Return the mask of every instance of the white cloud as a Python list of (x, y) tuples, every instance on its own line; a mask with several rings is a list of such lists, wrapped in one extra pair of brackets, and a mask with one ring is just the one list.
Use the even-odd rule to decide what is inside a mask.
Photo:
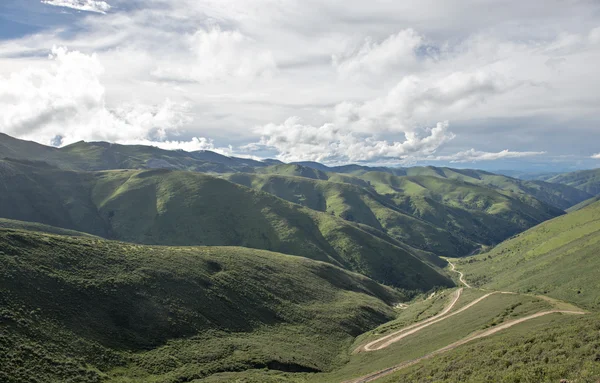
[(372, 38), (367, 38), (363, 45), (346, 54), (338, 54), (332, 56), (332, 63), (339, 73), (346, 77), (360, 76), (368, 78), (373, 75), (380, 75), (389, 73), (390, 71), (405, 72), (409, 70), (414, 69), (418, 62), (416, 50), (423, 42), (423, 38), (412, 29), (407, 29), (391, 36), (379, 43), (373, 42)]
[(444, 156), (428, 157), (427, 160), (443, 161), (448, 161), (454, 163), (474, 162), (483, 161), (492, 161), (501, 159), (518, 158), (537, 156), (545, 154), (547, 152), (524, 152), (504, 150), (499, 152), (490, 152), (478, 151), (474, 149), (463, 151), (452, 155)]
[(238, 78), (251, 79), (273, 73), (277, 67), (272, 53), (267, 50), (261, 50), (252, 39), (237, 31), (224, 31), (217, 27), (209, 30), (198, 30), (192, 35), (186, 36), (185, 40), (189, 51), (189, 58), (183, 57), (177, 60), (177, 64), (167, 64), (159, 66), (152, 74), (157, 78), (170, 80), (205, 82), (211, 80), (225, 80), (231, 78), (240, 79)]
[(278, 154), (277, 158), (285, 162), (310, 160), (329, 163), (375, 161), (392, 158), (399, 159), (403, 157), (417, 153), (426, 155), (434, 152), (439, 146), (455, 137), (448, 130), (448, 122), (439, 123), (433, 128), (424, 130), (419, 134), (412, 132), (406, 133), (404, 141), (395, 141), (379, 140), (372, 136), (366, 136), (348, 131), (329, 123), (317, 127), (305, 124), (297, 117), (288, 118), (283, 124), (269, 124), (257, 129), (257, 133), (262, 135), (260, 142), (245, 148), (256, 148), (260, 146), (277, 150)]
[(596, 159), (600, 159), (600, 153), (596, 154), (595, 154), (591, 156), (591, 158)]
[(104, 14), (109, 11), (111, 7), (108, 3), (104, 1), (86, 0), (41, 0), (42, 3), (54, 6), (65, 7), (84, 11), (95, 12)]
[[(496, 2), (476, 0), (405, 2), (347, 0), (341, 7), (339, 1), (255, 0), (160, 0), (144, 1), (104, 0), (120, 10), (102, 18), (76, 14), (69, 18), (34, 19), (44, 28), (24, 37), (0, 40), (0, 123), (9, 119), (12, 132), (46, 143), (53, 138), (52, 131), (65, 131), (69, 137), (93, 137), (97, 139), (160, 139), (160, 128), (148, 116), (162, 107), (165, 99), (173, 100), (170, 109), (177, 115), (194, 118), (195, 124), (174, 121), (163, 140), (180, 144), (192, 137), (212, 137), (216, 142), (240, 146), (258, 142), (263, 135), (248, 127), (283, 124), (290, 116), (299, 116), (302, 125), (316, 128), (332, 125), (355, 139), (386, 142), (388, 146), (405, 142), (407, 135), (427, 136), (426, 128), (448, 119), (457, 138), (443, 145), (444, 154), (474, 148), (491, 154), (505, 148), (528, 151), (527, 144), (543, 142), (549, 152), (566, 155), (576, 146), (578, 153), (598, 151), (589, 137), (595, 133), (599, 116), (597, 105), (600, 76), (596, 75), (600, 54), (599, 1), (531, 0), (525, 9), (519, 0)], [(42, 96), (35, 88), (40, 79), (13, 83), (7, 92), (3, 87), (12, 76), (23, 77), (24, 68), (32, 65), (56, 76), (48, 64), (40, 63), (39, 55), (53, 45), (66, 45), (89, 56), (97, 51), (104, 72), (96, 76), (103, 92), (97, 93), (95, 81), (89, 81), (90, 92), (74, 84), (72, 97), (61, 91), (53, 97)], [(141, 122), (129, 115), (127, 124), (146, 127), (121, 129), (137, 134), (114, 133), (114, 129), (102, 129), (96, 121), (124, 121), (124, 104), (133, 103)], [(87, 5), (98, 4), (89, 1), (51, 0), (55, 4)], [(260, 155), (276, 155), (277, 148)], [(50, 117), (39, 115), (35, 110), (46, 111)], [(101, 117), (90, 118), (93, 110)], [(29, 70), (39, 78), (39, 70)], [(57, 80), (59, 87), (68, 80)]]
[(13, 73), (7, 78), (0, 77), (0, 81), (3, 85), (0, 89), (0, 130), (16, 137), (36, 140), (45, 144), (66, 145), (80, 140), (95, 141), (105, 141), (129, 144), (144, 144), (174, 148), (184, 148), (188, 150), (215, 149), (211, 141), (204, 138), (195, 138), (189, 142), (183, 142), (171, 139), (180, 134), (180, 129), (190, 121), (188, 114), (188, 105), (175, 103), (167, 99), (159, 105), (127, 104), (111, 110), (106, 106), (105, 90), (99, 79), (104, 70), (96, 55), (86, 55), (76, 51), (69, 51), (64, 48), (54, 48), (50, 57), (52, 61), (47, 68), (28, 68)]

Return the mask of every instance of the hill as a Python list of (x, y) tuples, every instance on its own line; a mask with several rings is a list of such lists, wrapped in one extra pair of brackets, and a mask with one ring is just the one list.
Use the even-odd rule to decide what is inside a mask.
[(33, 222), (28, 222), (5, 219), (0, 218), (0, 229), (10, 229), (28, 231), (32, 231), (42, 233), (54, 234), (66, 236), (84, 237), (95, 238), (92, 235), (72, 230), (64, 229), (56, 227)]
[(92, 171), (118, 169), (146, 169), (161, 168), (219, 173), (235, 171), (252, 171), (256, 168), (263, 167), (274, 164), (273, 160), (263, 162), (250, 159), (223, 156), (217, 153), (209, 151), (200, 151), (188, 152), (180, 150), (164, 150), (156, 147), (139, 145), (122, 145), (103, 142), (79, 142), (59, 148), (50, 147), (27, 141), (17, 139), (0, 133), (0, 159), (7, 158), (19, 160), (42, 161), (62, 169)]
[(0, 382), (58, 381), (79, 382), (159, 382), (183, 382), (201, 378), (218, 372), (263, 369), (279, 371), (325, 371), (336, 365), (339, 352), (351, 344), (353, 337), (395, 317), (390, 305), (406, 297), (361, 275), (348, 272), (326, 263), (264, 251), (233, 247), (152, 247), (80, 237), (64, 237), (55, 235), (0, 229)]
[(303, 162), (291, 164), (285, 164), (275, 160), (259, 161), (248, 159), (224, 156), (210, 151), (200, 151), (188, 152), (180, 150), (165, 150), (150, 146), (113, 144), (104, 142), (80, 142), (60, 148), (49, 147), (26, 141), (16, 139), (0, 133), (0, 159), (6, 158), (31, 161), (42, 161), (62, 169), (92, 171), (124, 169), (163, 169), (182, 170), (209, 173), (231, 173), (236, 172), (300, 176), (308, 178), (325, 180), (330, 178), (326, 173), (334, 173), (339, 175), (358, 176), (371, 172), (382, 172), (397, 176), (418, 176), (425, 175), (451, 179), (458, 178), (468, 182), (520, 194), (525, 198), (532, 197), (563, 210), (590, 198), (596, 194), (569, 186), (539, 181), (525, 181), (481, 171), (430, 167), (397, 168), (383, 167), (372, 167), (357, 165), (349, 165), (330, 167), (314, 162)]
[(272, 194), (278, 197), (307, 207), (313, 210), (324, 212), (337, 216), (347, 221), (368, 225), (378, 230), (383, 231), (392, 237), (415, 248), (439, 254), (451, 254), (457, 256), (467, 254), (477, 248), (477, 244), (464, 238), (456, 236), (444, 229), (435, 226), (424, 220), (411, 215), (396, 206), (391, 199), (381, 195), (371, 188), (352, 184), (296, 177), (273, 175), (242, 174), (238, 173), (224, 176), (230, 181)]
[(593, 196), (600, 194), (600, 169), (594, 169), (592, 170), (587, 170), (568, 173), (560, 174), (548, 179), (548, 182), (562, 184), (582, 190)]
[(415, 250), (370, 227), (348, 222), (337, 217), (293, 204), (263, 192), (258, 192), (222, 179), (198, 173), (162, 169), (138, 171), (130, 170), (98, 172), (83, 172), (67, 171), (36, 164), (11, 161), (0, 161), (0, 180), (5, 186), (0, 198), (0, 217), (22, 221), (37, 222), (66, 229), (75, 230), (107, 238), (143, 244), (174, 245), (240, 246), (268, 250), (325, 261), (372, 277), (376, 280), (411, 290), (428, 290), (435, 286), (451, 286), (452, 282), (438, 268), (445, 263), (433, 255)]
[(600, 201), (580, 210), (544, 223), (517, 236), (503, 243), (487, 253), (462, 261), (457, 267), (464, 269), (466, 278), (478, 286), (522, 292), (533, 292), (576, 303), (588, 308), (595, 309), (600, 308), (600, 280), (597, 272), (600, 266)]
[(361, 223), (383, 231), (398, 240), (416, 248), (451, 256), (464, 256), (483, 245), (492, 245), (541, 222), (562, 214), (560, 210), (552, 208), (532, 198), (526, 200), (530, 205), (517, 198), (512, 198), (496, 190), (454, 179), (442, 179), (438, 177), (397, 177), (383, 172), (369, 172), (357, 177), (332, 173), (320, 173), (318, 178), (288, 175), (312, 173), (299, 165), (282, 165), (265, 168), (263, 172), (278, 173), (286, 175), (231, 174), (223, 177), (228, 180), (272, 194), (289, 201), (307, 206), (311, 209), (330, 213), (346, 220)]
[(600, 195), (598, 195), (598, 196), (591, 198), (572, 207), (568, 209), (567, 208), (567, 212), (572, 212), (580, 210), (599, 201), (600, 201)]

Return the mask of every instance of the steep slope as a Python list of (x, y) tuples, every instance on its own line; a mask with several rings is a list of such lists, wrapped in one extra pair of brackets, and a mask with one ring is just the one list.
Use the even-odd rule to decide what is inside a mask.
[(540, 181), (526, 181), (478, 170), (460, 169), (428, 167), (415, 167), (407, 169), (407, 175), (411, 176), (426, 175), (451, 179), (459, 179), (471, 183), (491, 187), (518, 195), (525, 199), (532, 197), (540, 201), (563, 210), (564, 210), (593, 196), (588, 193), (566, 185), (559, 185), (548, 182)]
[(407, 176), (399, 177), (380, 172), (368, 172), (359, 177), (369, 183), (376, 191), (392, 200), (394, 204), (404, 211), (437, 227), (447, 230), (457, 236), (482, 245), (493, 245), (517, 233), (564, 213), (531, 197), (518, 196), (461, 180), (430, 176)]
[(600, 309), (600, 279), (597, 274), (600, 267), (600, 201), (580, 210), (544, 223), (501, 244), (489, 252), (463, 261), (458, 267), (464, 269), (466, 278), (479, 286), (523, 292), (536, 292), (579, 304), (588, 308)]
[(0, 133), (0, 159), (7, 158), (23, 160), (43, 161), (63, 169), (74, 170), (86, 170), (90, 171), (118, 169), (141, 169), (162, 168), (220, 173), (235, 171), (250, 171), (273, 164), (273, 160), (264, 162), (247, 159), (225, 156), (209, 151), (202, 151), (188, 152), (180, 150), (164, 150), (156, 147), (137, 145), (122, 145), (103, 142), (79, 142), (60, 148), (49, 147), (32, 142), (20, 140)]
[(65, 229), (33, 222), (19, 221), (0, 218), (0, 229), (11, 229), (16, 230), (31, 231), (41, 233), (54, 234), (66, 236), (85, 237), (92, 238), (96, 238), (100, 239), (100, 237), (95, 237), (89, 234), (72, 230)]
[(600, 201), (600, 195), (597, 196), (592, 198), (591, 198), (576, 205), (568, 209), (567, 208), (567, 212), (572, 212), (580, 210), (595, 203), (596, 202)]
[(593, 196), (600, 194), (600, 169), (595, 169), (591, 170), (587, 170), (557, 175), (549, 179), (548, 182), (562, 184), (582, 190)]
[(275, 251), (324, 261), (371, 276), (377, 280), (408, 289), (429, 289), (438, 285), (450, 286), (452, 282), (440, 272), (435, 263), (444, 263), (436, 257), (416, 251), (369, 227), (353, 224), (333, 216), (296, 205), (262, 192), (257, 192), (224, 180), (198, 173), (165, 170), (88, 172), (63, 171), (46, 166), (12, 161), (0, 161), (0, 180), (5, 186), (0, 198), (0, 216), (9, 219), (37, 222), (109, 238), (144, 244), (177, 245), (241, 246)]
[(364, 182), (365, 187), (352, 184), (317, 180), (305, 178), (274, 175), (238, 174), (224, 176), (230, 181), (275, 195), (286, 200), (305, 206), (311, 209), (328, 213), (348, 221), (361, 223), (385, 232), (394, 238), (413, 247), (435, 253), (456, 256), (468, 254), (478, 247), (478, 244), (466, 238), (456, 236), (443, 228), (437, 227), (424, 220), (411, 215), (396, 206), (391, 199), (379, 194)]
[(394, 317), (390, 304), (405, 298), (396, 292), (367, 278), (321, 262), (264, 251), (230, 247), (151, 247), (80, 237), (69, 237), (0, 229), (0, 380), (4, 382), (60, 381), (79, 382), (121, 381), (134, 382), (189, 382), (218, 372), (263, 369), (290, 371), (324, 371), (335, 365), (340, 351), (352, 342), (353, 337)]
[(520, 382), (596, 382), (600, 376), (600, 365), (597, 351), (600, 346), (600, 315), (596, 313), (583, 316), (549, 316), (533, 320), (492, 336), (455, 349), (431, 359), (423, 361), (377, 381), (379, 383), (419, 382), (426, 383), (449, 383), (462, 382), (475, 383), (487, 381)]

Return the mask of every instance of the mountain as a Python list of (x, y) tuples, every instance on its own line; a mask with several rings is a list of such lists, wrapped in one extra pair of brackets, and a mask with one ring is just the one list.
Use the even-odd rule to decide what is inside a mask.
[(367, 225), (384, 232), (401, 242), (408, 244), (412, 247), (438, 254), (449, 254), (455, 256), (468, 254), (478, 247), (476, 243), (466, 238), (454, 235), (444, 228), (437, 227), (426, 221), (416, 217), (401, 209), (389, 198), (379, 194), (372, 188), (345, 183), (291, 176), (248, 174), (237, 173), (224, 176), (227, 180), (271, 194), (288, 201), (302, 205), (314, 210), (324, 212), (351, 222)]
[(428, 176), (451, 179), (460, 179), (467, 182), (486, 186), (505, 191), (522, 194), (526, 197), (532, 197), (560, 209), (565, 210), (595, 195), (586, 190), (581, 190), (569, 185), (559, 185), (555, 182), (545, 182), (541, 180), (534, 180), (528, 181), (479, 170), (465, 169), (454, 169), (445, 167), (421, 166), (406, 168), (372, 167), (353, 165), (334, 167), (327, 167), (316, 163), (306, 162), (298, 164), (317, 169), (323, 172), (328, 172), (353, 175), (360, 177), (367, 173), (373, 172), (386, 173), (397, 176)]
[(143, 169), (162, 168), (219, 173), (235, 171), (248, 171), (277, 163), (274, 159), (264, 162), (248, 159), (224, 156), (210, 151), (202, 151), (188, 152), (180, 150), (164, 150), (156, 147), (139, 145), (122, 145), (103, 142), (79, 142), (59, 148), (50, 147), (27, 141), (19, 140), (0, 133), (0, 159), (5, 158), (24, 160), (43, 161), (60, 168), (70, 170), (83, 170), (90, 171), (120, 169)]
[(600, 169), (594, 169), (592, 170), (587, 170), (568, 173), (560, 174), (548, 179), (548, 182), (562, 184), (579, 189), (593, 196), (600, 195)]
[(600, 195), (597, 196), (592, 198), (591, 198), (576, 205), (568, 209), (567, 208), (567, 212), (572, 212), (580, 210), (596, 202), (600, 201)]
[(450, 256), (465, 256), (483, 245), (490, 246), (539, 223), (562, 214), (561, 210), (546, 205), (532, 198), (508, 196), (497, 190), (455, 179), (425, 176), (415, 177), (399, 177), (380, 172), (367, 172), (359, 176), (341, 175), (290, 164), (264, 168), (260, 171), (269, 175), (236, 173), (223, 176), (236, 183), (275, 195), (286, 200), (351, 221), (365, 224), (385, 232), (396, 239), (416, 248)]
[(205, 174), (164, 169), (91, 172), (68, 171), (37, 163), (10, 160), (0, 161), (0, 182), (5, 186), (0, 196), (0, 218), (37, 222), (66, 229), (75, 230), (106, 238), (142, 244), (186, 246), (191, 245), (224, 246), (238, 246), (275, 251), (323, 261), (370, 276), (380, 281), (410, 290), (428, 290), (435, 286), (449, 286), (453, 284), (438, 268), (446, 263), (433, 255), (412, 248), (371, 227), (349, 222), (331, 215), (293, 204), (266, 193), (257, 191)]
[(322, 262), (264, 251), (233, 247), (153, 247), (81, 237), (66, 237), (0, 228), (0, 382), (124, 382), (187, 382), (223, 371), (265, 370), (280, 371), (324, 371), (336, 365), (341, 350), (349, 345), (355, 336), (395, 317), (390, 305), (406, 298), (397, 292), (365, 277)]
[(501, 244), (489, 252), (461, 262), (458, 267), (464, 269), (466, 278), (478, 286), (522, 292), (533, 292), (576, 303), (591, 309), (600, 309), (600, 279), (597, 274), (600, 266), (600, 201), (569, 214), (541, 224)]
[[(24, 160), (42, 161), (65, 170), (78, 170), (93, 171), (123, 169), (162, 169), (183, 170), (207, 173), (228, 173), (237, 172), (270, 174), (274, 170), (264, 170), (268, 167), (281, 167), (281, 170), (275, 170), (276, 174), (305, 176), (300, 174), (294, 174), (293, 165), (305, 173), (311, 169), (313, 173), (309, 178), (324, 179), (323, 173), (336, 173), (342, 175), (359, 176), (371, 172), (383, 172), (398, 176), (415, 176), (426, 175), (444, 178), (459, 178), (471, 183), (480, 184), (499, 189), (522, 193), (563, 210), (567, 209), (597, 194), (586, 190), (579, 190), (573, 187), (538, 181), (525, 181), (481, 171), (430, 167), (396, 168), (386, 167), (371, 167), (359, 165), (348, 165), (331, 167), (315, 162), (301, 162), (288, 165), (276, 160), (259, 161), (248, 159), (224, 156), (210, 151), (202, 151), (188, 152), (180, 150), (165, 150), (150, 146), (113, 144), (104, 142), (80, 142), (60, 148), (49, 147), (26, 141), (19, 140), (0, 133), (0, 159), (5, 158)], [(281, 173), (290, 170), (289, 174)]]
[(443, 178), (458, 179), (471, 183), (482, 185), (504, 191), (514, 193), (522, 196), (526, 199), (532, 197), (540, 201), (563, 210), (564, 210), (591, 197), (589, 193), (567, 186), (554, 184), (549, 182), (539, 181), (525, 181), (480, 170), (460, 169), (429, 167), (415, 167), (407, 169), (407, 176), (420, 176), (425, 175)]

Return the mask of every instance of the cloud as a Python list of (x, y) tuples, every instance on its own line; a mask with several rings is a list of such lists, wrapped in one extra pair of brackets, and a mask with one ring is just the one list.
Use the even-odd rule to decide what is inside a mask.
[(116, 142), (126, 144), (143, 144), (173, 148), (184, 148), (188, 150), (215, 149), (212, 141), (202, 138), (195, 138), (188, 142), (184, 142), (172, 139), (180, 134), (180, 129), (192, 121), (188, 114), (189, 105), (166, 100), (160, 104), (150, 105), (131, 103), (113, 109), (106, 107), (105, 90), (99, 79), (104, 70), (96, 55), (88, 55), (63, 48), (54, 48), (50, 57), (52, 61), (47, 68), (27, 68), (13, 74), (7, 78), (0, 77), (0, 81), (4, 86), (0, 90), (0, 130), (16, 137), (36, 140), (45, 144), (66, 145), (80, 140)]
[(367, 38), (362, 46), (355, 48), (352, 52), (332, 56), (332, 64), (342, 76), (347, 77), (359, 76), (368, 77), (374, 75), (379, 75), (386, 74), (392, 71), (406, 72), (407, 70), (414, 69), (418, 62), (417, 54), (416, 50), (423, 44), (423, 38), (412, 29), (407, 29), (391, 36), (379, 43), (373, 42), (372, 38)]
[(474, 149), (464, 151), (459, 152), (452, 155), (444, 156), (428, 157), (427, 160), (444, 161), (448, 161), (454, 163), (474, 162), (483, 161), (493, 161), (502, 159), (519, 158), (543, 155), (547, 152), (522, 152), (505, 150), (498, 152), (490, 152), (478, 151)]
[(375, 161), (392, 158), (398, 159), (416, 153), (423, 154), (431, 154), (441, 145), (454, 137), (452, 133), (448, 132), (448, 122), (439, 123), (432, 129), (423, 129), (422, 135), (412, 132), (406, 133), (404, 141), (395, 141), (379, 140), (372, 136), (366, 136), (344, 130), (330, 123), (319, 126), (306, 125), (297, 117), (291, 117), (281, 124), (268, 124), (255, 130), (262, 135), (260, 142), (244, 148), (248, 149), (256, 149), (261, 147), (274, 149), (279, 153), (277, 158), (285, 162), (310, 160), (330, 163)]
[(54, 6), (65, 7), (84, 11), (95, 12), (104, 14), (109, 11), (111, 7), (108, 3), (104, 1), (86, 0), (42, 0), (41, 2), (45, 4)]
[(596, 154), (595, 154), (591, 156), (591, 158), (596, 159), (600, 159), (600, 153)]
[(224, 31), (217, 27), (207, 30), (198, 30), (193, 34), (185, 37), (185, 41), (188, 49), (187, 56), (179, 59), (177, 64), (168, 64), (160, 66), (151, 74), (157, 78), (165, 80), (205, 82), (206, 81), (225, 80), (231, 78), (242, 79), (251, 79), (272, 73), (276, 70), (277, 66), (271, 52), (259, 48), (254, 40), (237, 31)]
[[(302, 2), (294, 0), (162, 0), (142, 1), (104, 0), (112, 5), (109, 17), (64, 17), (54, 13), (36, 15), (35, 7), (19, 6), (19, 22), (39, 24), (40, 28), (0, 39), (0, 107), (0, 121), (10, 118), (10, 129), (15, 132), (21, 119), (29, 139), (58, 143), (71, 137), (163, 140), (182, 145), (193, 137), (211, 137), (216, 145), (237, 147), (259, 142), (263, 136), (251, 127), (279, 126), (292, 116), (300, 118), (299, 124), (316, 128), (332, 125), (346, 136), (374, 142), (403, 143), (408, 135), (427, 137), (427, 128), (449, 119), (456, 138), (443, 144), (443, 153), (454, 153), (470, 148), (492, 153), (505, 149), (528, 151), (528, 145), (541, 143), (554, 154), (599, 152), (589, 137), (597, 131), (599, 78), (595, 64), (600, 58), (599, 2), (588, 1), (532, 0), (525, 9), (518, 0), (499, 3), (475, 0), (459, 0), (452, 2), (404, 2), (347, 0), (342, 8), (337, 0)], [(7, 78), (23, 76), (24, 68), (31, 67), (53, 73), (52, 64), (42, 62), (40, 54), (53, 45), (66, 46), (90, 57), (95, 51), (102, 62), (101, 95), (94, 95), (95, 82), (89, 82), (90, 92), (73, 85), (75, 104), (67, 102), (66, 90), (53, 97), (42, 97), (34, 87), (13, 82), (12, 93), (2, 88)], [(178, 115), (194, 118), (195, 123), (174, 121), (164, 139), (159, 137), (161, 123), (147, 123), (135, 134), (114, 133), (114, 128), (104, 129), (88, 115), (95, 111), (113, 126), (124, 121), (123, 111), (130, 102), (142, 117), (162, 109), (166, 99), (173, 100), (168, 108)], [(54, 0), (50, 3), (94, 4), (82, 1)], [(130, 116), (127, 125), (141, 126)], [(278, 149), (260, 155), (276, 155)], [(586, 164), (595, 162), (588, 155)], [(122, 130), (136, 132), (136, 127)]]

